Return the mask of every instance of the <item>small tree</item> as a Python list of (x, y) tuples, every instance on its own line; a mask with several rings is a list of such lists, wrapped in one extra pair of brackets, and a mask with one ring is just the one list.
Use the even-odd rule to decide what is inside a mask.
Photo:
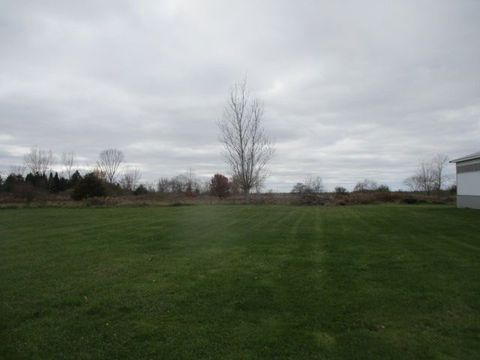
[(104, 174), (106, 179), (110, 183), (114, 183), (117, 172), (120, 166), (124, 161), (124, 156), (123, 152), (117, 149), (107, 149), (101, 152), (99, 156), (99, 160), (97, 162), (97, 167), (99, 172)]
[(318, 177), (307, 177), (304, 183), (299, 183), (295, 184), (291, 191), (292, 193), (303, 194), (308, 194), (306, 193), (314, 194), (318, 194), (324, 191), (322, 179), (321, 178), (317, 176)]
[(160, 178), (157, 183), (157, 192), (162, 194), (171, 192), (171, 182), (168, 178), (164, 177), (162, 178)]
[(297, 182), (293, 187), (291, 191), (291, 193), (296, 194), (301, 194), (305, 192), (306, 186), (304, 183), (300, 182)]
[(390, 188), (387, 185), (383, 184), (377, 187), (376, 191), (381, 192), (390, 192)]
[(141, 184), (134, 190), (133, 194), (136, 196), (141, 195), (145, 195), (149, 193), (149, 191), (145, 186)]
[(378, 186), (376, 182), (368, 179), (366, 179), (362, 181), (357, 183), (355, 186), (353, 191), (356, 192), (361, 192), (374, 191), (378, 189)]
[(229, 195), (230, 187), (230, 183), (227, 177), (221, 174), (216, 174), (211, 178), (210, 183), (210, 193), (215, 196), (222, 198), (226, 197)]
[(127, 169), (124, 173), (120, 181), (120, 186), (125, 190), (129, 191), (133, 191), (136, 189), (138, 181), (139, 181), (141, 177), (141, 173), (140, 172), (137, 168), (132, 168), (134, 169)]
[(338, 195), (345, 195), (347, 193), (347, 189), (344, 187), (338, 186), (340, 187), (335, 187), (335, 193)]
[(94, 173), (90, 173), (85, 175), (78, 183), (75, 187), (71, 197), (75, 200), (81, 200), (86, 198), (95, 197), (102, 197), (106, 196), (106, 188), (102, 180), (97, 177)]

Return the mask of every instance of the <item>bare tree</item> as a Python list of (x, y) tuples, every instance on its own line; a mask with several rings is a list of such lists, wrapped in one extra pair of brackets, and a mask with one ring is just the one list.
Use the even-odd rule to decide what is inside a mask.
[(99, 156), (99, 160), (97, 162), (97, 166), (99, 173), (104, 173), (105, 177), (108, 182), (113, 183), (118, 170), (120, 166), (124, 160), (124, 156), (123, 152), (117, 149), (107, 149), (102, 151)]
[(69, 179), (70, 179), (73, 172), (73, 168), (75, 163), (75, 156), (73, 152), (63, 152), (61, 158), (62, 163), (64, 168), (64, 171)]
[(406, 179), (404, 183), (408, 186), (411, 191), (420, 191), (428, 193), (441, 190), (446, 180), (444, 169), (449, 159), (444, 155), (438, 154), (429, 161), (421, 161), (414, 175)]
[(445, 155), (441, 154), (437, 154), (432, 160), (432, 169), (434, 181), (434, 190), (440, 191), (444, 186), (445, 181), (446, 183), (446, 176), (444, 172), (445, 167), (448, 163), (448, 157)]
[(168, 178), (164, 177), (163, 177), (159, 179), (157, 183), (157, 192), (160, 193), (167, 193), (171, 192), (171, 182)]
[(247, 89), (247, 84), (245, 80), (241, 83), (235, 84), (232, 89), (229, 96), (222, 120), (218, 123), (221, 133), (220, 139), (223, 143), (225, 150), (225, 157), (233, 173), (233, 177), (237, 180), (248, 202), (250, 191), (254, 188), (260, 188), (266, 177), (266, 165), (273, 156), (274, 150), (270, 140), (266, 135), (262, 123), (264, 108), (263, 104), (256, 98), (250, 96)]
[(125, 190), (132, 191), (136, 189), (137, 184), (141, 177), (141, 173), (140, 172), (137, 168), (132, 168), (134, 169), (127, 169), (120, 180), (120, 186)]
[(359, 192), (374, 191), (378, 189), (378, 185), (375, 181), (367, 179), (365, 179), (362, 181), (357, 183), (354, 188), (353, 191), (355, 192)]
[(32, 147), (30, 152), (24, 155), (24, 161), (25, 165), (31, 173), (35, 174), (37, 173), (41, 174), (45, 174), (50, 168), (53, 164), (53, 156), (51, 150), (44, 150), (37, 147)]
[(318, 176), (314, 177), (311, 176), (307, 177), (303, 183), (300, 182), (295, 184), (291, 191), (292, 193), (303, 194), (309, 193), (310, 194), (318, 194), (323, 192), (324, 190), (322, 178)]

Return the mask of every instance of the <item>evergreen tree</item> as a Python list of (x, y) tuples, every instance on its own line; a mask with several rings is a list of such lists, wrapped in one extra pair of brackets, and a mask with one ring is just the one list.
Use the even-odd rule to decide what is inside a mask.
[(22, 175), (10, 174), (6, 179), (3, 188), (6, 192), (13, 192), (14, 189), (16, 184), (20, 184), (24, 183), (24, 179)]
[(58, 193), (60, 190), (60, 181), (57, 171), (53, 177), (51, 172), (49, 178), (49, 191), (52, 193)]
[(25, 178), (25, 182), (35, 187), (40, 188), (48, 188), (49, 185), (48, 180), (45, 174), (37, 173), (29, 173)]
[(61, 176), (59, 180), (59, 192), (67, 190), (69, 187), (69, 181), (65, 177)]
[(53, 175), (51, 171), (49, 174), (47, 185), (47, 189), (50, 191), (52, 191), (53, 187), (54, 187), (53, 182)]
[(78, 170), (76, 170), (72, 175), (69, 181), (69, 187), (75, 187), (82, 179), (82, 177)]
[(72, 194), (72, 198), (75, 200), (80, 200), (91, 197), (101, 197), (106, 196), (106, 189), (105, 185), (103, 181), (97, 177), (95, 173), (89, 173), (77, 183)]

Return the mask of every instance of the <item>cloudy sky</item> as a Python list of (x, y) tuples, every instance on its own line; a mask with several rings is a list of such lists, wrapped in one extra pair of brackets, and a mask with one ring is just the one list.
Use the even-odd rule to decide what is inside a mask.
[(271, 164), (267, 189), (289, 190), (294, 183), (310, 175), (320, 175), (329, 188), (339, 184), (350, 188), (358, 179), (369, 178), (398, 189), (419, 161), (441, 152), (452, 158), (480, 150), (480, 0), (321, 1), (288, 1), (284, 0), (246, 1), (157, 0), (147, 1), (44, 1), (0, 0), (0, 168), (4, 173), (22, 162), (23, 154), (35, 145), (55, 152), (75, 151), (80, 166), (93, 165), (100, 151), (113, 146), (124, 151), (128, 164), (140, 168), (145, 182), (191, 170), (201, 177), (228, 171), (222, 159), (217, 126), (230, 86), (247, 75), (251, 91), (263, 99), (265, 104), (265, 127), (276, 143), (276, 155)]

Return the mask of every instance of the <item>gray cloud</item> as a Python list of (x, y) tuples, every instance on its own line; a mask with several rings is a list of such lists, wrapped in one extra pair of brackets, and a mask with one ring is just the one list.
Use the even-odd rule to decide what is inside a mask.
[(229, 87), (247, 74), (251, 89), (264, 99), (266, 107), (265, 125), (277, 144), (276, 156), (271, 165), (268, 189), (285, 190), (308, 175), (321, 175), (330, 188), (338, 184), (350, 186), (365, 176), (398, 188), (421, 159), (441, 152), (453, 157), (480, 150), (480, 26), (478, 21), (480, 1), (400, 1), (396, 2), (266, 1), (89, 1), (75, 2), (53, 1), (2, 1), (0, 15), (0, 168), (6, 169), (21, 162), (23, 153), (34, 144), (57, 152), (74, 150), (84, 165), (95, 163), (98, 152), (107, 147), (118, 147), (125, 152), (128, 162), (141, 168), (146, 181), (191, 169), (205, 177), (217, 171), (227, 172), (221, 154), (216, 127)]

